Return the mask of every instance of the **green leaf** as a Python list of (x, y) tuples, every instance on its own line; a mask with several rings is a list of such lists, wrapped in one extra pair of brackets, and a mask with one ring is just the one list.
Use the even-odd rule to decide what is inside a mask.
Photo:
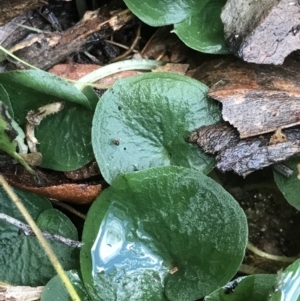
[(240, 277), (229, 283), (225, 286), (216, 290), (204, 299), (206, 301), (267, 301), (270, 293), (273, 287), (276, 280), (276, 275), (268, 274), (257, 274), (244, 277)]
[(168, 166), (122, 175), (107, 189), (103, 191), (90, 208), (84, 227), (83, 240), (84, 244), (81, 251), (81, 270), (85, 286), (93, 300), (111, 301), (160, 300), (193, 301), (206, 295), (229, 281), (236, 272), (243, 258), (247, 241), (247, 222), (244, 213), (236, 201), (218, 184), (198, 171), (181, 167)]
[[(17, 227), (5, 221), (0, 220), (0, 281), (16, 285), (28, 285), (32, 286), (45, 285), (56, 273), (35, 236), (27, 236), (21, 232)], [(55, 209), (51, 209), (51, 205), (47, 199), (36, 195), (15, 189), (15, 191), (33, 218), (41, 229), (59, 235), (76, 240), (78, 239), (77, 231), (74, 226), (66, 216)], [(78, 267), (78, 250), (70, 247), (58, 242), (49, 241), (52, 248), (58, 257), (63, 266), (66, 270)], [(0, 212), (6, 214), (23, 222), (26, 222), (4, 191), (0, 188)]]
[(89, 162), (94, 158), (91, 142), (91, 127), (93, 112), (91, 108), (95, 108), (96, 96), (89, 90), (88, 97), (86, 96), (73, 86), (60, 78), (43, 71), (37, 70), (27, 70), (25, 71), (17, 71), (4, 73), (0, 73), (0, 81), (9, 94), (11, 103), (17, 122), (23, 126), (25, 122), (25, 117), (30, 110), (35, 110), (44, 105), (58, 101), (67, 101), (63, 110), (56, 114), (46, 117), (36, 129), (36, 135), (39, 142), (38, 150), (42, 153), (43, 159), (42, 167), (62, 171), (68, 171), (77, 169), (83, 166)]
[(198, 51), (205, 52), (203, 53), (224, 54), (229, 53), (225, 43), (223, 28), (223, 24), (220, 17), (221, 11), (227, 0), (210, 0), (198, 13), (186, 19), (180, 23), (174, 25), (174, 29), (173, 32), (177, 34), (180, 39), (188, 46)]
[[(58, 275), (56, 275), (49, 281), (45, 287), (41, 296), (41, 301), (72, 301), (71, 297), (70, 296)], [(77, 270), (72, 270), (66, 272), (81, 301), (89, 301), (92, 299), (90, 299)]]
[(300, 301), (300, 259), (299, 259), (286, 268), (283, 272), (279, 272), (275, 286), (273, 291), (268, 301)]
[(71, 84), (64, 80), (47, 72), (40, 70), (26, 70), (24, 71), (16, 71), (0, 73), (0, 81), (3, 86), (9, 95), (15, 116), (14, 117), (17, 123), (21, 125), (25, 124), (25, 118), (28, 111), (37, 109), (37, 108), (50, 103), (63, 100), (82, 105), (90, 109), (90, 104), (86, 96)]
[(34, 173), (34, 172), (21, 156), (16, 151), (18, 145), (20, 150), (24, 150), (27, 151), (27, 147), (24, 143), (25, 134), (15, 121), (9, 115), (7, 106), (0, 100), (0, 150), (5, 152), (21, 163), (30, 173)]
[(294, 171), (292, 175), (290, 177), (286, 177), (274, 170), (274, 179), (279, 189), (282, 193), (290, 205), (294, 206), (296, 209), (300, 211), (300, 181), (297, 177), (299, 173), (296, 165), (300, 163), (300, 161), (299, 157), (294, 157), (284, 163)]
[(206, 154), (195, 145), (187, 143), (185, 139), (195, 128), (215, 123), (221, 119), (221, 113), (217, 103), (206, 97), (207, 87), (200, 82), (184, 76), (167, 73), (150, 73), (119, 80), (100, 98), (93, 118), (92, 137), (92, 142), (95, 156), (103, 176), (109, 184), (120, 174), (165, 165), (177, 165), (187, 167), (192, 167), (206, 173), (210, 171), (215, 163), (213, 157)]
[(36, 136), (40, 144), (37, 146), (38, 151), (42, 153), (43, 157), (42, 167), (62, 171), (68, 171), (77, 169), (85, 165), (93, 159), (94, 155), (91, 142), (91, 130), (92, 126), (93, 112), (81, 106), (68, 103), (66, 103), (63, 110), (56, 114), (46, 117), (36, 129)]
[(191, 16), (197, 13), (209, 0), (175, 0), (171, 1), (167, 0), (151, 0), (147, 1), (133, 0), (124, 0), (129, 9), (140, 19), (147, 24), (151, 26), (161, 26), (178, 23)]

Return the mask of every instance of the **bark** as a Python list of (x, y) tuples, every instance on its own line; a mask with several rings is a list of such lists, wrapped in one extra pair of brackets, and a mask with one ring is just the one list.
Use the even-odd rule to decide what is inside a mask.
[[(99, 36), (103, 39), (111, 35), (115, 31), (119, 29), (132, 19), (133, 16), (128, 10), (112, 17), (108, 10), (97, 10), (99, 11), (87, 12), (82, 20), (74, 26), (63, 32), (56, 32), (36, 34), (32, 34), (25, 40), (15, 45), (10, 51), (23, 60), (30, 64), (42, 69), (48, 69), (59, 62), (67, 58), (70, 54), (82, 51), (89, 41), (90, 38), (93, 33), (98, 32)], [(23, 68), (25, 67), (17, 62), (13, 61), (7, 65), (7, 70), (11, 70)]]
[(193, 77), (201, 81), (210, 87), (208, 95), (222, 103), (223, 107), (222, 111), (223, 119), (231, 124), (237, 129), (240, 134), (240, 138), (245, 138), (275, 131), (278, 127), (287, 128), (300, 124), (300, 63), (297, 61), (287, 61), (284, 65), (280, 66), (262, 65), (250, 64), (239, 61), (218, 60), (203, 64), (194, 74)]
[(237, 56), (248, 62), (253, 62), (259, 64), (282, 64), (286, 56), (295, 50), (300, 49), (300, 24), (299, 20), (300, 6), (300, 2), (296, 0), (295, 1), (285, 0), (270, 0), (266, 1), (248, 0), (228, 0), (222, 12), (221, 17), (224, 24), (225, 39), (231, 51)]
[(191, 134), (188, 141), (193, 143), (197, 143), (205, 152), (213, 154), (217, 153), (216, 159), (217, 163), (216, 167), (223, 172), (234, 170), (238, 174), (244, 176), (244, 177), (252, 172), (285, 160), (300, 153), (300, 128), (288, 129), (284, 131), (284, 135), (285, 139), (274, 142), (274, 135), (268, 134), (261, 136), (240, 140), (238, 131), (225, 123), (201, 127)]

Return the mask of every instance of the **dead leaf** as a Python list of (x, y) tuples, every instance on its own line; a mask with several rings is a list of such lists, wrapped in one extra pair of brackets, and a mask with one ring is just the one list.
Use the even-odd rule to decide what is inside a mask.
[(42, 291), (43, 293), (44, 286), (33, 287), (27, 286), (19, 286), (3, 285), (4, 284), (0, 285), (0, 301), (32, 301), (39, 300), (41, 297)]

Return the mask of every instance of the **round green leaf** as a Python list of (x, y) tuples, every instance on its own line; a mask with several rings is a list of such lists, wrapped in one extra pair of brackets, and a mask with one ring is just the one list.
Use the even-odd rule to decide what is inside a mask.
[[(41, 301), (72, 301), (71, 297), (70, 296), (58, 275), (56, 275), (49, 281), (45, 287), (41, 296)], [(77, 293), (80, 298), (81, 301), (90, 301), (90, 299), (86, 290), (79, 275), (78, 271), (74, 270), (70, 270), (72, 271), (67, 271), (66, 273)]]
[(203, 6), (201, 10), (196, 14), (186, 19), (180, 23), (174, 25), (174, 29), (173, 32), (177, 34), (180, 39), (188, 46), (194, 49), (205, 53), (222, 54), (229, 53), (225, 43), (223, 28), (223, 24), (220, 17), (222, 7), (226, 4), (226, 0), (210, 0), (207, 4)]
[(257, 274), (244, 277), (240, 277), (229, 283), (225, 286), (215, 291), (208, 296), (203, 300), (207, 301), (264, 301), (268, 300), (269, 295), (275, 283), (276, 279), (276, 275), (268, 274)]
[(115, 300), (124, 301), (147, 300), (193, 301), (206, 295), (229, 281), (236, 272), (243, 258), (247, 241), (247, 223), (245, 215), (238, 204), (220, 185), (196, 170), (172, 166), (151, 169), (121, 176), (107, 189), (100, 195), (90, 208), (84, 228), (83, 239), (84, 244), (81, 251), (81, 271), (85, 285), (93, 300)]
[(204, 153), (197, 145), (188, 143), (185, 140), (193, 130), (203, 125), (208, 125), (219, 121), (221, 114), (217, 103), (206, 97), (207, 87), (194, 79), (179, 75), (167, 73), (150, 73), (119, 80), (102, 96), (96, 108), (93, 120), (92, 135), (92, 142), (95, 156), (103, 176), (109, 184), (120, 174), (165, 165), (176, 165), (194, 168), (206, 173), (212, 169), (214, 162), (213, 157)]
[[(0, 220), (0, 281), (16, 285), (28, 285), (32, 286), (45, 285), (56, 273), (40, 245), (35, 236), (27, 236), (23, 233), (15, 226), (3, 220)], [(31, 215), (41, 229), (48, 232), (76, 240), (78, 239), (77, 230), (68, 218), (60, 212), (50, 208), (52, 207), (48, 200), (44, 198), (31, 193), (25, 192), (15, 189), (16, 192)], [(78, 268), (78, 250), (57, 242), (48, 241), (65, 269)], [(21, 214), (2, 189), (0, 189), (0, 213), (4, 213), (24, 223), (25, 221)]]
[(299, 173), (296, 165), (300, 163), (299, 157), (294, 157), (284, 163), (294, 171), (292, 175), (290, 177), (286, 177), (274, 170), (274, 178), (277, 185), (279, 189), (282, 193), (288, 202), (298, 210), (300, 210), (300, 181), (297, 177)]
[(85, 165), (93, 159), (94, 157), (91, 141), (91, 131), (93, 115), (93, 112), (81, 106), (68, 103), (66, 103), (63, 110), (56, 114), (46, 117), (36, 129), (36, 136), (39, 142), (38, 151), (42, 153), (43, 157), (42, 167), (62, 171), (68, 171), (77, 169)]
[(284, 270), (283, 272), (279, 272), (276, 283), (274, 287), (273, 291), (270, 296), (269, 301), (296, 301), (300, 300), (300, 259), (298, 259)]
[(129, 9), (140, 19), (147, 24), (151, 26), (161, 26), (178, 23), (196, 13), (200, 10), (202, 6), (206, 4), (210, 0), (175, 0), (171, 1), (167, 0), (151, 0), (147, 1), (131, 0), (124, 0)]

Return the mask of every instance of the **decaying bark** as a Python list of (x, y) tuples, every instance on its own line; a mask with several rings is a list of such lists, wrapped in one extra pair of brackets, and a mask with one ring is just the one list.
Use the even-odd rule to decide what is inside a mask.
[[(48, 69), (57, 63), (63, 60), (72, 53), (80, 52), (88, 42), (91, 35), (96, 32), (100, 31), (101, 38), (105, 38), (112, 34), (115, 31), (119, 29), (132, 19), (133, 15), (127, 10), (112, 16), (108, 10), (99, 10), (95, 11), (91, 11), (86, 13), (81, 21), (77, 24), (64, 32), (55, 32), (35, 34), (30, 35), (27, 39), (17, 44), (9, 50), (23, 60), (41, 69)], [(7, 70), (11, 70), (24, 68), (24, 66), (16, 62), (14, 62), (7, 65)]]
[(208, 94), (211, 97), (219, 101), (223, 104), (222, 114), (224, 119), (234, 126), (240, 134), (240, 138), (245, 138), (275, 131), (278, 127), (285, 128), (291, 127), (300, 124), (300, 62), (296, 61), (287, 61), (283, 66), (261, 65), (251, 64), (238, 61), (229, 61), (219, 60), (203, 64), (194, 74), (193, 77), (201, 81), (210, 87)]
[(300, 8), (300, 2), (296, 0), (269, 0), (265, 1), (249, 0), (228, 0), (222, 12), (221, 17), (224, 24), (225, 39), (231, 51), (239, 57), (248, 62), (253, 62), (259, 64), (282, 64), (286, 56), (295, 50), (300, 49), (300, 24), (299, 20)]
[(300, 153), (300, 127), (284, 130), (284, 136), (286, 137), (286, 141), (282, 140), (277, 143), (271, 142), (275, 135), (267, 134), (262, 136), (244, 139), (239, 139), (239, 134), (236, 129), (225, 123), (201, 127), (189, 136), (189, 142), (197, 143), (205, 152), (213, 154), (217, 153), (216, 159), (217, 163), (216, 167), (223, 172), (232, 170), (240, 175), (245, 176), (254, 171), (285, 160)]
[(1, 0), (0, 3), (0, 25), (2, 25), (9, 21), (20, 14), (21, 14), (30, 10), (36, 9), (38, 7), (49, 4), (47, 0)]

